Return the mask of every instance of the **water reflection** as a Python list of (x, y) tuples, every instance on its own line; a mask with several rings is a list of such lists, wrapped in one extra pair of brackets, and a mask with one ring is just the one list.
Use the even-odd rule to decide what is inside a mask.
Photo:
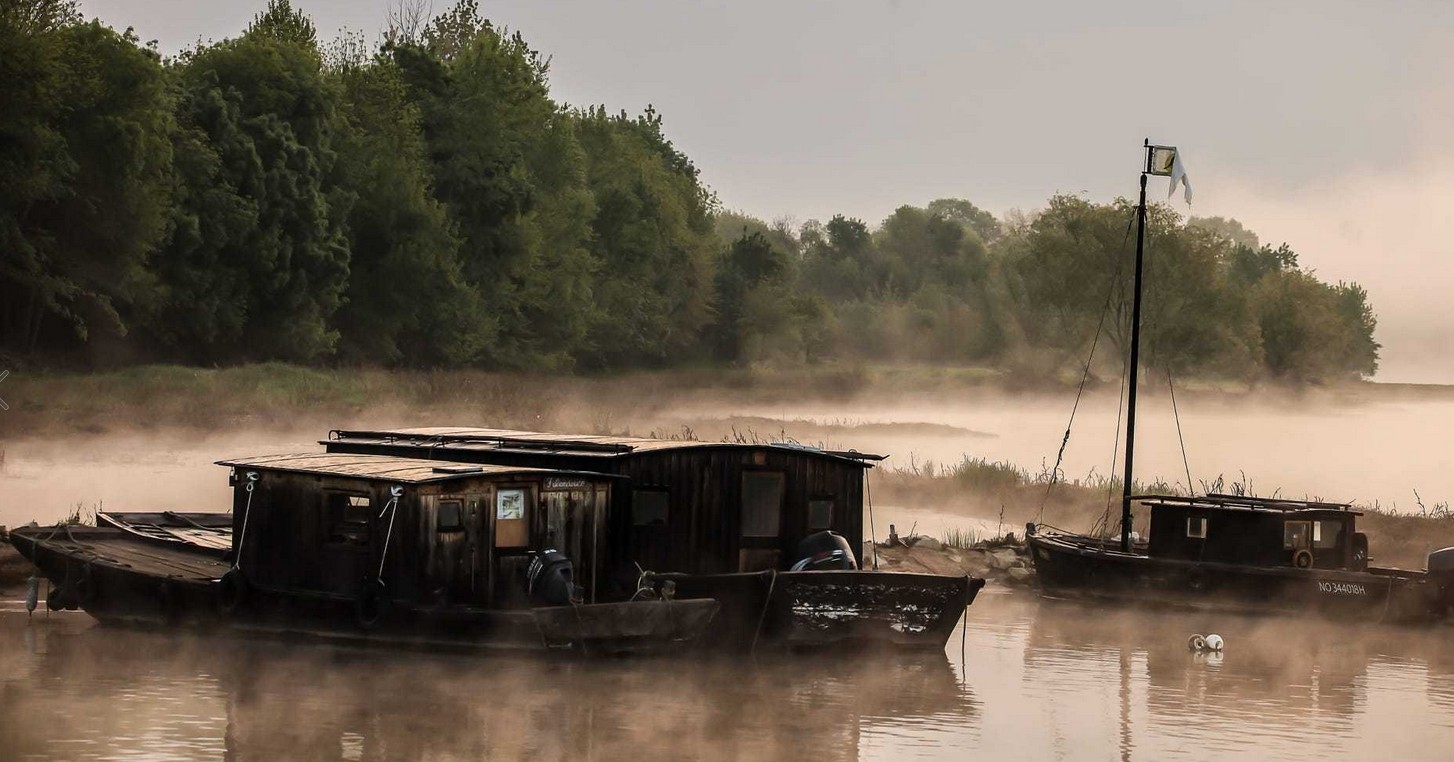
[[(1107, 759), (1230, 758), (1328, 759), (1438, 757), (1454, 743), (1454, 656), (1447, 630), (1412, 630), (1176, 611), (1117, 611), (990, 591), (971, 609), (963, 668), (957, 636), (944, 655), (910, 661), (879, 656), (741, 661), (634, 660), (566, 662), (448, 653), (397, 652), (231, 638), (201, 639), (96, 627), (83, 615), (40, 617), (32, 625), (13, 607), (0, 613), (0, 748), (6, 758), (392, 759), (402, 758), (745, 759), (961, 759), (971, 754), (1011, 759)], [(1186, 636), (1216, 631), (1229, 643), (1221, 659), (1191, 654)]]
[[(161, 634), (94, 627), (72, 615), (25, 627), (23, 617), (8, 615), (3, 623), (3, 702), (0, 706), (0, 745), (17, 755), (67, 758), (165, 754), (236, 759), (396, 759), (400, 758), (611, 759), (663, 756), (720, 759), (807, 758), (833, 760), (858, 759), (864, 724), (938, 717), (957, 723), (973, 716), (976, 704), (943, 655), (888, 664), (862, 660), (762, 659), (752, 662), (615, 661), (565, 662), (458, 654), (395, 653), (317, 645), (234, 639), (176, 639)], [(17, 647), (27, 632), (38, 641), (36, 648)]]

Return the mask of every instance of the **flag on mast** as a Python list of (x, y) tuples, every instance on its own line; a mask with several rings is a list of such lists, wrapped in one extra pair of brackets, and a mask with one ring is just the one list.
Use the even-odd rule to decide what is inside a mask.
[(1160, 146), (1151, 146), (1148, 174), (1171, 177), (1168, 198), (1173, 195), (1179, 182), (1184, 188), (1184, 199), (1189, 206), (1192, 201), (1192, 189), (1179, 152), (1176, 147)]

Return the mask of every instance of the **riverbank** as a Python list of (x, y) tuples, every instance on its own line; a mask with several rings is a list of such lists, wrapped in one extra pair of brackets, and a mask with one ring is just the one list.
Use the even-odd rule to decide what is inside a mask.
[[(407, 419), (422, 425), (469, 420), (516, 427), (619, 431), (656, 412), (709, 401), (725, 404), (768, 406), (780, 403), (877, 399), (936, 401), (949, 396), (1030, 398), (1063, 395), (1078, 378), (1028, 375), (988, 367), (905, 365), (828, 365), (794, 368), (696, 368), (602, 376), (535, 375), (468, 371), (423, 371), (358, 368), (319, 369), (275, 362), (217, 369), (156, 365), (95, 373), (19, 369), (11, 373), (2, 391), (10, 409), (0, 415), (0, 434), (8, 437), (145, 431), (165, 428), (278, 427), (317, 421), (327, 426)], [(1203, 402), (1284, 399), (1303, 405), (1340, 406), (1380, 399), (1454, 399), (1454, 387), (1399, 384), (1350, 383), (1334, 386), (1304, 387), (1193, 380), (1179, 385), (1178, 396)], [(1093, 384), (1092, 393), (1111, 391)]]

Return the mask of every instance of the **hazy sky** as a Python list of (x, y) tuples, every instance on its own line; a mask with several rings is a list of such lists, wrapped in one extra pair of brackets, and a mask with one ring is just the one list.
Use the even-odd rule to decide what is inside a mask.
[[(694, 160), (725, 206), (766, 218), (823, 219), (840, 212), (877, 224), (897, 206), (957, 195), (995, 212), (1035, 208), (1056, 192), (1084, 193), (1096, 201), (1134, 193), (1141, 138), (1180, 146), (1196, 191), (1194, 214), (1236, 216), (1268, 242), (1290, 242), (1304, 264), (1330, 280), (1356, 280), (1369, 288), (1385, 345), (1383, 380), (1454, 381), (1454, 154), (1454, 2), (1196, 2), (1123, 0), (993, 3), (940, 0), (801, 2), (746, 0), (727, 2), (482, 1), (485, 16), (518, 32), (551, 59), (552, 92), (558, 101), (636, 111), (654, 103), (671, 138)], [(238, 34), (265, 2), (164, 2), (160, 0), (82, 0), (83, 10), (118, 28), (133, 26), (144, 40), (157, 39), (163, 52)], [(340, 28), (379, 33), (389, 1), (294, 0), (329, 38)], [(1164, 179), (1151, 186), (1164, 198)]]

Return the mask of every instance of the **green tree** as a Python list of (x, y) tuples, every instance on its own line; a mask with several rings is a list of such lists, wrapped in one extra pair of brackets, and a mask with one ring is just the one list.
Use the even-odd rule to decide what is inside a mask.
[(432, 197), (431, 180), (418, 110), (407, 98), (402, 75), (391, 57), (338, 62), (330, 73), (339, 86), (341, 121), (337, 142), (339, 182), (358, 195), (346, 222), (351, 257), (346, 299), (334, 321), (341, 333), (341, 355), (347, 359), (413, 365), (455, 365), (472, 361), (481, 350), (480, 337), (487, 332), (477, 294), (464, 280), (459, 259), (459, 240), (453, 235), (445, 208)]
[[(118, 336), (127, 333), (126, 317), (136, 305), (148, 301), (154, 285), (146, 270), (150, 251), (164, 231), (169, 198), (171, 118), (164, 73), (156, 53), (139, 47), (132, 33), (119, 34), (95, 22), (82, 23), (73, 3), (48, 0), (18, 0), (0, 6), (0, 113), (0, 250), (0, 334), (6, 346), (32, 352), (42, 336), (53, 336), (58, 343), (93, 337), (91, 329), (99, 324)], [(45, 332), (46, 317), (60, 317), (59, 331)]]
[(609, 115), (602, 107), (576, 113), (577, 130), (587, 157), (588, 181), (597, 205), (589, 248), (600, 273), (594, 289), (597, 308), (583, 356), (588, 367), (605, 368), (669, 364), (700, 356), (702, 331), (712, 321), (713, 267), (716, 243), (712, 219), (714, 200), (699, 180), (697, 168), (662, 135), (660, 116), (650, 107), (642, 116)]
[(926, 208), (927, 212), (936, 217), (954, 222), (973, 232), (984, 244), (993, 244), (1002, 234), (1000, 222), (990, 213), (977, 207), (967, 200), (954, 198), (945, 198), (931, 201)]
[(313, 360), (333, 352), (338, 335), (330, 320), (340, 305), (348, 274), (349, 253), (344, 224), (354, 197), (335, 177), (336, 92), (323, 76), (321, 57), (309, 24), (283, 0), (274, 0), (242, 37), (192, 51), (179, 60), (181, 143), (190, 154), (170, 239), (159, 253), (159, 267), (168, 293), (156, 321), (161, 338), (189, 357), (212, 361), (231, 358)]

